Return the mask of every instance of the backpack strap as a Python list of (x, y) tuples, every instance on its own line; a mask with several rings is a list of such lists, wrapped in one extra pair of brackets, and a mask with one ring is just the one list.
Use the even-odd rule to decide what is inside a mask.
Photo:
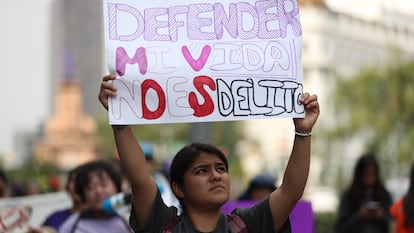
[[(228, 214), (227, 216), (227, 220), (232, 233), (248, 233), (248, 230), (246, 225), (240, 216), (233, 214)], [(164, 228), (163, 233), (172, 233), (174, 229), (180, 220), (180, 218), (179, 217), (175, 217), (168, 222)]]
[(232, 232), (233, 233), (248, 233), (248, 231), (247, 227), (245, 223), (242, 218), (238, 215), (232, 214), (228, 214), (227, 217), (229, 226)]
[(81, 219), (81, 214), (76, 220), (73, 225), (71, 229), (70, 233), (74, 233), (75, 232), (78, 225)]
[(172, 233), (174, 229), (180, 220), (180, 219), (177, 215), (176, 217), (172, 219), (168, 222), (164, 228), (163, 233)]

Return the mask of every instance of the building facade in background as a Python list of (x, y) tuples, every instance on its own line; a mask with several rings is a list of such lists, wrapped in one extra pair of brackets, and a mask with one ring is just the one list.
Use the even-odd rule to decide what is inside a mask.
[[(305, 195), (309, 199), (313, 200), (315, 211), (331, 210), (336, 207), (336, 194), (330, 189), (320, 186), (321, 173), (326, 177), (336, 178), (328, 173), (337, 170), (339, 166), (352, 167), (356, 158), (362, 151), (361, 143), (357, 140), (346, 145), (333, 145), (334, 154), (326, 154), (328, 145), (324, 143), (326, 136), (320, 133), (325, 129), (332, 129), (336, 125), (332, 98), (337, 73), (347, 78), (354, 74), (363, 67), (376, 65), (380, 67), (389, 63), (396, 50), (400, 50), (402, 57), (414, 59), (414, 11), (410, 13), (402, 13), (399, 9), (374, 6), (370, 6), (367, 10), (375, 9), (375, 12), (355, 12), (364, 1), (356, 2), (346, 7), (338, 8), (332, 3), (321, 0), (299, 0), (303, 37), (302, 59), (304, 83), (304, 90), (318, 95), (322, 113), (314, 130), (312, 165), (310, 177)], [(246, 122), (245, 129), (246, 140), (240, 147), (240, 151), (245, 162), (246, 170), (255, 172), (264, 170), (275, 171), (281, 171), (286, 164), (290, 152), (294, 127), (291, 119), (273, 119)], [(281, 173), (276, 177), (282, 177)]]
[(45, 121), (44, 126), (42, 130), (43, 134), (34, 141), (33, 147), (33, 151), (36, 161), (43, 163), (50, 163), (54, 164), (63, 171), (67, 171), (84, 163), (101, 158), (102, 158), (102, 153), (99, 146), (96, 133), (96, 124), (94, 119), (89, 115), (85, 114), (82, 107), (83, 99), (80, 83), (72, 77), (68, 76), (63, 79), (57, 89), (55, 96), (55, 112), (50, 118)]
[[(52, 96), (56, 93), (55, 89), (60, 85), (61, 78), (65, 75), (69, 75), (76, 78), (80, 82), (83, 98), (83, 110), (91, 116), (95, 116), (104, 110), (99, 103), (97, 96), (100, 87), (101, 79), (106, 72), (102, 15), (102, 0), (54, 0), (51, 9), (51, 32), (52, 41), (51, 48), (51, 70)], [(64, 60), (68, 56), (67, 52), (74, 58), (71, 60)], [(71, 61), (74, 64), (64, 64)], [(71, 69), (66, 69), (71, 66)], [(52, 104), (55, 106), (52, 100)]]

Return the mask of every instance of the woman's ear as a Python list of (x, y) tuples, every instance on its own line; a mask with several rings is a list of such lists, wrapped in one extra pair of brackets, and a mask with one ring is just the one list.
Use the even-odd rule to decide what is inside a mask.
[(185, 195), (184, 194), (183, 189), (181, 185), (174, 181), (171, 186), (172, 188), (173, 193), (178, 197), (176, 198), (183, 199)]

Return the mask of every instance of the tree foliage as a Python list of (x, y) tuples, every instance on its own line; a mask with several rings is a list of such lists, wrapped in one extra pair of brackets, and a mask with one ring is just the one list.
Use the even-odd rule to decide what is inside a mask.
[[(176, 123), (174, 124), (158, 124), (136, 125), (133, 126), (134, 133), (140, 141), (151, 141), (158, 145), (165, 144), (183, 143), (186, 144), (190, 142), (191, 127), (192, 125), (188, 123)], [(241, 126), (240, 127), (241, 122), (237, 121), (225, 121), (221, 122), (212, 122), (208, 124), (209, 137), (207, 141), (222, 148), (224, 148), (229, 155), (229, 162), (233, 164), (237, 171), (236, 173), (240, 174), (241, 172), (239, 163), (234, 153), (237, 142), (242, 139)], [(115, 146), (111, 128), (106, 117), (97, 118), (98, 126), (98, 130), (97, 134), (101, 143), (105, 158), (114, 156)], [(178, 151), (171, 151), (171, 154), (174, 154)]]
[(342, 77), (338, 79), (337, 86), (335, 92), (335, 103), (338, 119), (342, 122), (336, 130), (336, 135), (341, 135), (347, 137), (358, 134), (362, 132), (368, 132), (367, 143), (367, 150), (380, 154), (382, 154), (382, 158), (392, 158), (388, 160), (396, 163), (395, 171), (401, 171), (401, 168), (405, 168), (407, 162), (411, 162), (413, 157), (414, 127), (414, 61), (406, 62), (402, 62), (397, 59), (388, 66), (384, 67), (369, 67), (362, 70), (353, 77), (347, 78)]

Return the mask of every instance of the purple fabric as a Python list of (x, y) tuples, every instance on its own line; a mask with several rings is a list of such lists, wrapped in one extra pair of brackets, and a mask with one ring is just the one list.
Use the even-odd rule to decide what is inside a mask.
[(44, 226), (48, 226), (58, 229), (63, 222), (71, 215), (71, 211), (68, 209), (63, 209), (65, 210), (60, 210), (55, 212), (50, 215), (49, 216), (42, 225)]
[(61, 225), (58, 232), (61, 233), (71, 233), (74, 227), (77, 228), (75, 232), (80, 233), (100, 233), (104, 232), (115, 233), (131, 233), (131, 231), (125, 220), (118, 216), (113, 216), (109, 218), (102, 219), (98, 219), (88, 218), (87, 217), (79, 219), (81, 215), (78, 213), (74, 213)]
[[(297, 204), (290, 214), (290, 219), (291, 223), (292, 233), (315, 233), (314, 216), (311, 203), (307, 201), (301, 200)], [(239, 207), (244, 208), (248, 207), (256, 203), (258, 201), (229, 201), (223, 205), (222, 210), (225, 214), (231, 213), (232, 210)]]

